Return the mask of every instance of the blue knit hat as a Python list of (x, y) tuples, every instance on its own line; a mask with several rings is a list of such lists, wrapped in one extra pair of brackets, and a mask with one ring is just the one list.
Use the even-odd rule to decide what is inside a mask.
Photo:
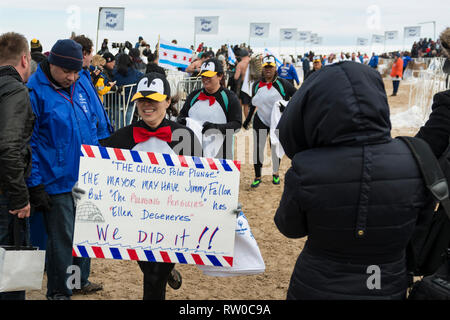
[(83, 59), (82, 46), (78, 43), (73, 40), (69, 39), (64, 39), (62, 40), (58, 40), (52, 48), (49, 55), (48, 59), (48, 63), (70, 70), (81, 71), (83, 64)]

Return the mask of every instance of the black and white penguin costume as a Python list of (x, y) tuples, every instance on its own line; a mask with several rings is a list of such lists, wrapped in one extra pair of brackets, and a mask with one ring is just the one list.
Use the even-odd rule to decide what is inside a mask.
[[(233, 156), (233, 144), (234, 136), (226, 136), (226, 130), (230, 129), (234, 131), (239, 130), (242, 124), (242, 111), (240, 103), (235, 93), (225, 88), (221, 87), (214, 94), (210, 94), (203, 88), (192, 92), (187, 98), (184, 105), (179, 114), (178, 121), (182, 120), (186, 120), (189, 127), (189, 118), (195, 121), (201, 126), (207, 122), (212, 124), (211, 129), (217, 129), (219, 132), (215, 135), (210, 135), (202, 133), (203, 156), (215, 158), (226, 158), (231, 159)], [(218, 59), (209, 59), (202, 64), (201, 75), (208, 75), (215, 74), (223, 71), (218, 64)]]
[[(244, 123), (244, 127), (247, 127), (256, 109), (256, 113), (253, 120), (254, 138), (254, 151), (253, 155), (255, 172), (255, 177), (261, 177), (261, 171), (264, 159), (264, 149), (270, 129), (271, 123), (271, 116), (275, 103), (280, 100), (284, 100), (288, 101), (296, 91), (295, 87), (289, 82), (284, 79), (276, 77), (272, 82), (266, 83), (263, 79), (254, 83), (252, 87), (252, 99), (249, 108), (249, 113)], [(273, 149), (272, 154), (273, 169), (274, 173), (278, 171), (281, 159), (280, 160)], [(272, 56), (267, 56), (263, 58), (263, 66), (268, 65), (276, 66), (275, 58)]]
[[(180, 124), (165, 118), (155, 130), (151, 128), (142, 120), (132, 124), (117, 131), (102, 143), (103, 147), (108, 147), (140, 151), (193, 156), (202, 156), (202, 149), (200, 143), (192, 130)], [(175, 264), (171, 263), (166, 263), (137, 261), (144, 275), (144, 300), (164, 300), (168, 278)], [(161, 101), (170, 96), (170, 86), (162, 74), (151, 73), (144, 76), (140, 81), (138, 85), (137, 92), (133, 98), (133, 100), (145, 98)], [(179, 144), (185, 142), (190, 148), (180, 148)], [(190, 139), (184, 142), (183, 139)]]

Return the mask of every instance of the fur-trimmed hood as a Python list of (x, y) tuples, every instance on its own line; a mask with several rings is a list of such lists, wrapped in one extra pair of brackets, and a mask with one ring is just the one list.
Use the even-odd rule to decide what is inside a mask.
[[(446, 43), (447, 47), (450, 48), (450, 27), (448, 27), (441, 33), (440, 37), (441, 45), (444, 43)], [(450, 58), (450, 49), (445, 49), (443, 45), (442, 47), (443, 51), (446, 56)]]

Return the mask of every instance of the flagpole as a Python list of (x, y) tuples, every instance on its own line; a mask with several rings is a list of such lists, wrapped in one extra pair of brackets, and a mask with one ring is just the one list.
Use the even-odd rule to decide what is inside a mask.
[(97, 30), (96, 37), (96, 54), (98, 51), (98, 38), (99, 32), (100, 14), (102, 7), (99, 7), (98, 16)]
[(196, 51), (196, 19), (194, 16), (194, 54)]

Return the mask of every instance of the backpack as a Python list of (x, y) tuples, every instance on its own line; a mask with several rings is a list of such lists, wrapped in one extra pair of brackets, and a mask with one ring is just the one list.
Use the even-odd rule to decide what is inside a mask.
[(419, 221), (407, 247), (406, 254), (407, 268), (408, 272), (414, 276), (426, 276), (433, 275), (443, 264), (447, 258), (447, 252), (450, 242), (450, 206), (449, 189), (447, 183), (447, 177), (450, 177), (450, 164), (447, 158), (450, 149), (448, 148), (441, 158), (436, 159), (429, 145), (423, 140), (419, 138), (407, 137), (398, 137), (407, 144), (418, 164), (427, 187), (430, 191), (434, 200), (422, 209), (420, 216), (423, 221)]
[(249, 80), (252, 81), (256, 81), (261, 78), (262, 70), (262, 56), (263, 55), (259, 54), (251, 57), (249, 64)]
[[(220, 90), (222, 91), (220, 92), (225, 105), (225, 109), (227, 113), (228, 111), (228, 104), (229, 102), (228, 97), (225, 91), (224, 90)], [(192, 107), (195, 102), (197, 101), (199, 96), (202, 91), (201, 89), (193, 98), (190, 103), (190, 107)]]
[[(274, 82), (277, 83), (280, 89), (280, 92), (284, 100), (286, 96), (286, 93), (283, 86), (281, 82), (278, 79)], [(257, 83), (254, 90), (253, 97), (256, 94), (259, 88), (259, 83)]]

